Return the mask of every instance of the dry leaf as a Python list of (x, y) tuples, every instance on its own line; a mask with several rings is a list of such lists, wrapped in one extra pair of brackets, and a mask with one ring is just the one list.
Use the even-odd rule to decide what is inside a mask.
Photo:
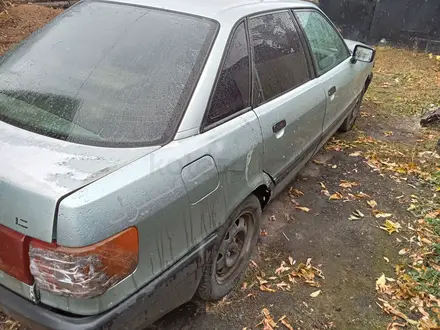
[(284, 266), (287, 264), (283, 261), (282, 260), (280, 267), (275, 270), (275, 274), (279, 275), (283, 272), (287, 271), (291, 269), (292, 268)]
[(380, 292), (384, 290), (386, 287), (386, 278), (384, 274), (382, 274), (376, 281), (376, 290)]
[(348, 219), (348, 220), (352, 221), (361, 220), (361, 218), (356, 216), (353, 214), (352, 213)]
[(277, 325), (275, 321), (274, 321), (267, 308), (263, 308), (262, 313), (264, 315), (264, 319), (258, 324), (255, 326), (264, 325), (263, 330), (273, 330), (274, 327), (277, 327)]
[(370, 197), (369, 195), (362, 192), (359, 193), (358, 194), (357, 192), (356, 197), (361, 198), (370, 198)]
[(270, 288), (264, 285), (260, 285), (260, 290), (266, 292), (276, 292), (276, 290)]
[(399, 327), (404, 328), (406, 328), (406, 324), (398, 323), (396, 322), (392, 322), (388, 324), (387, 329), (388, 330), (400, 330)]
[(290, 289), (290, 285), (286, 283), (283, 281), (284, 282), (277, 283), (276, 286), (278, 289), (286, 290), (289, 290)]
[(321, 194), (322, 192), (325, 196), (330, 197), (330, 192), (328, 190), (324, 189), (325, 190), (321, 190)]
[(257, 280), (258, 280), (260, 285), (262, 285), (268, 283), (268, 281), (263, 278), (259, 276), (256, 276)]
[(304, 193), (301, 191), (296, 189), (292, 189), (292, 188), (288, 191), (292, 194), (297, 197), (304, 196)]
[(353, 212), (352, 213), (349, 218), (349, 220), (355, 221), (353, 220), (359, 220), (365, 216), (360, 210), (357, 210)]
[(380, 226), (380, 229), (387, 231), (390, 235), (394, 232), (398, 232), (401, 227), (399, 223), (390, 221), (391, 220), (386, 220), (384, 224), (385, 225)]
[(387, 218), (392, 217), (393, 214), (390, 213), (378, 212), (376, 214), (375, 212), (375, 217), (378, 218)]
[(349, 156), (354, 157), (358, 157), (362, 155), (362, 152), (360, 151), (355, 151), (357, 152), (350, 153)]
[(329, 197), (329, 200), (339, 200), (343, 198), (343, 195), (338, 192), (337, 192), (333, 194)]
[(404, 255), (408, 253), (409, 251), (409, 249), (408, 248), (404, 248), (402, 249), (397, 253), (400, 255)]
[(310, 212), (310, 209), (306, 207), (300, 206), (296, 206), (295, 208), (305, 212)]
[(418, 322), (411, 319), (407, 316), (395, 308), (391, 306), (388, 302), (382, 299), (378, 299), (383, 302), (383, 307), (381, 306), (382, 309), (388, 314), (392, 314), (399, 317), (403, 319), (407, 322), (413, 325), (417, 325), (418, 323)]
[(309, 296), (314, 298), (318, 296), (321, 292), (321, 290), (317, 290), (319, 291), (316, 291), (310, 294), (311, 295)]
[(359, 183), (347, 181), (345, 180), (341, 180), (341, 183), (339, 185), (340, 187), (347, 188), (351, 188), (359, 185), (357, 184)]
[(292, 326), (288, 323), (285, 317), (281, 319), (280, 320), (280, 321), (286, 328), (290, 330), (294, 330)]
[(374, 200), (371, 200), (367, 201), (367, 203), (371, 208), (375, 208), (377, 206), (377, 202)]

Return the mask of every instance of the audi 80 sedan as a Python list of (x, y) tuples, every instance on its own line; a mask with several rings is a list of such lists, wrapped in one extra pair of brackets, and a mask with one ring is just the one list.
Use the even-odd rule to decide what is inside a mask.
[(197, 295), (204, 300), (218, 300), (231, 292), (241, 279), (259, 235), (262, 209), (290, 182), (298, 171), (338, 129), (345, 132), (353, 128), (365, 92), (370, 84), (375, 51), (366, 45), (344, 39), (323, 12), (314, 4), (299, 1), (221, 0), (133, 0), (91, 1), (77, 3), (0, 59), (0, 308), (26, 325), (56, 329), (140, 329)]

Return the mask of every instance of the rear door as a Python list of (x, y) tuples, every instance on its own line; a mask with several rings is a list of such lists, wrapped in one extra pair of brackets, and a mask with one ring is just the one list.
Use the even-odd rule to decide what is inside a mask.
[(319, 80), (326, 93), (327, 101), (326, 112), (323, 129), (323, 134), (325, 138), (333, 134), (339, 127), (354, 105), (359, 93), (358, 89), (353, 79), (356, 71), (350, 61), (350, 53), (346, 44), (331, 22), (319, 11), (314, 9), (303, 9), (294, 11), (300, 25), (303, 30), (308, 42)]
[(283, 10), (247, 18), (253, 55), (254, 110), (260, 121), (264, 142), (264, 157), (263, 164), (264, 170), (279, 182), (305, 159), (314, 152), (321, 138), (326, 102), (325, 94), (312, 70), (311, 60), (306, 50), (305, 42), (301, 37), (298, 27), (290, 10)]

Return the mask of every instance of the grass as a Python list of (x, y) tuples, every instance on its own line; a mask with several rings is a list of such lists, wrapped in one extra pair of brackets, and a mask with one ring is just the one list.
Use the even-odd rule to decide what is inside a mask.
[(422, 113), (433, 104), (440, 105), (440, 61), (434, 56), (430, 57), (429, 54), (413, 51), (406, 49), (400, 49), (388, 47), (378, 47), (374, 73), (375, 71), (374, 81), (366, 96), (366, 100), (374, 103), (385, 111), (395, 115), (414, 115)]

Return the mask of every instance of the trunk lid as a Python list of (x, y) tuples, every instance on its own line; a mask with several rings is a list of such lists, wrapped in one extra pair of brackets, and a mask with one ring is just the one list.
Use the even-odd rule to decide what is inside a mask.
[(55, 223), (57, 204), (63, 197), (135, 160), (160, 148), (160, 146), (139, 148), (107, 148), (76, 144), (47, 137), (24, 130), (0, 121), (0, 224), (28, 236), (48, 242), (52, 242)]

